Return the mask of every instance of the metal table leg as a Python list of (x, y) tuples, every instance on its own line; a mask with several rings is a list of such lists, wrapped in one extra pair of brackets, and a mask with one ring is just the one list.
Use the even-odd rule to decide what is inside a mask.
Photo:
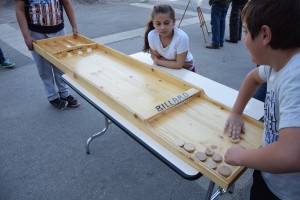
[(214, 200), (217, 196), (225, 194), (227, 190), (220, 187), (219, 187), (217, 191), (211, 196), (210, 200)]
[(205, 200), (210, 200), (212, 195), (213, 189), (215, 185), (216, 184), (212, 181), (210, 181), (208, 189)]
[(103, 134), (105, 133), (108, 128), (108, 127), (112, 122), (111, 120), (106, 117), (105, 118), (105, 126), (103, 130), (95, 134), (87, 140), (86, 149), (86, 154), (90, 154), (89, 143), (90, 145), (91, 141), (99, 137)]
[(213, 200), (220, 195), (222, 195), (226, 193), (228, 191), (229, 193), (233, 193), (234, 188), (235, 184), (234, 184), (227, 189), (229, 190), (224, 189), (220, 187), (217, 190), (214, 194), (212, 194), (215, 184), (214, 182), (210, 181), (209, 187), (207, 192), (205, 200)]

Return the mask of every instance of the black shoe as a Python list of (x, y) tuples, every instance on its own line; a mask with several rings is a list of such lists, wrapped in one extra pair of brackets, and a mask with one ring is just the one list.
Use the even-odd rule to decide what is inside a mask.
[(238, 43), (238, 41), (233, 40), (229, 39), (225, 39), (226, 42), (233, 43)]
[(211, 45), (207, 45), (206, 48), (211, 49), (218, 49), (221, 47), (219, 45), (213, 44), (209, 44)]
[(223, 44), (220, 44), (220, 47), (223, 47)]
[(60, 98), (57, 98), (49, 102), (53, 105), (53, 106), (59, 109), (65, 109), (67, 107), (68, 103), (67, 101), (59, 99)]
[(68, 106), (72, 107), (76, 107), (80, 105), (79, 104), (75, 98), (71, 95), (69, 95), (69, 96), (65, 98), (62, 98), (60, 99), (68, 102)]

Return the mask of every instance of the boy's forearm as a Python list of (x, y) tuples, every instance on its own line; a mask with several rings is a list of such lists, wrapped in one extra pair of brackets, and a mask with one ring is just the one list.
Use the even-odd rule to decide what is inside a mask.
[(256, 70), (253, 70), (247, 75), (242, 84), (237, 98), (232, 109), (232, 111), (233, 113), (242, 114), (248, 102), (252, 97), (257, 89), (259, 85), (259, 84), (256, 80), (258, 75), (258, 71), (255, 71), (258, 69), (254, 69)]
[(236, 161), (237, 165), (244, 166), (248, 168), (256, 169), (262, 171), (272, 173), (282, 173), (283, 170), (279, 168), (283, 168), (275, 165), (279, 165), (282, 161), (275, 156), (274, 155), (271, 151), (274, 147), (271, 146), (278, 146), (275, 144), (268, 145), (270, 146), (254, 150), (255, 149), (241, 151), (236, 158)]
[[(274, 173), (285, 173), (300, 172), (300, 148), (298, 144), (300, 139), (299, 131), (292, 133), (287, 133), (280, 139), (278, 141), (256, 150), (249, 150), (241, 151), (236, 158), (238, 165), (245, 166), (251, 168), (260, 170), (265, 172)], [(300, 130), (300, 128), (297, 129)]]

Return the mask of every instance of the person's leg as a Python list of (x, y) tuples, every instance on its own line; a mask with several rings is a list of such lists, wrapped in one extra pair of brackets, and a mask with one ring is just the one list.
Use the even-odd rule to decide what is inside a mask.
[[(68, 106), (72, 107), (76, 107), (80, 105), (79, 104), (75, 98), (69, 93), (69, 88), (67, 84), (63, 81), (62, 77), (63, 73), (60, 69), (53, 65), (52, 66), (53, 72), (56, 85), (56, 86), (58, 89), (59, 96), (61, 100), (66, 101), (68, 102)], [(51, 38), (53, 37), (62, 36), (66, 34), (65, 29), (62, 29), (61, 31), (51, 34), (47, 34), (47, 37)]]
[[(33, 57), (40, 77), (41, 78), (44, 85), (45, 93), (48, 100), (51, 101), (57, 98), (59, 98), (59, 95), (56, 86), (53, 74), (52, 68), (52, 64), (44, 58), (34, 51), (31, 51)], [(35, 32), (31, 32), (31, 36), (37, 40), (47, 38), (45, 34), (43, 34)]]
[(219, 8), (221, 8), (220, 12), (221, 10), (220, 15), (220, 21), (219, 36), (219, 44), (222, 46), (224, 42), (225, 29), (226, 23), (226, 17), (229, 6), (230, 5), (225, 5)]
[(52, 64), (44, 58), (34, 51), (31, 52), (35, 62), (40, 78), (41, 78), (44, 85), (45, 93), (48, 100), (51, 101), (57, 98), (59, 98), (59, 95), (56, 87), (54, 78), (52, 70)]
[[(57, 66), (52, 65), (53, 72), (56, 85), (58, 89), (58, 91), (60, 98), (65, 98), (69, 96), (70, 95), (69, 91), (69, 87), (68, 86), (62, 79), (63, 72), (56, 67)], [(47, 37), (51, 38), (53, 37), (62, 36), (66, 34), (65, 29), (62, 29), (61, 31), (51, 34), (47, 34)]]
[(1, 64), (4, 60), (5, 62), (5, 60), (1, 47), (0, 50), (0, 62)]
[(212, 43), (219, 46), (220, 44), (220, 19), (221, 15), (220, 11), (220, 7), (216, 5), (212, 5), (211, 12), (211, 17), (212, 33)]
[(237, 42), (238, 40), (238, 35), (240, 19), (239, 14), (240, 14), (239, 7), (235, 4), (232, 3), (232, 7), (230, 17), (229, 23), (230, 31), (229, 29), (230, 35), (229, 40), (233, 42)]
[(239, 12), (238, 17), (239, 15), (239, 20), (238, 35), (238, 40), (240, 41), (242, 37), (242, 25), (241, 12), (244, 6), (242, 4), (239, 8)]
[(250, 200), (279, 200), (279, 198), (274, 195), (270, 190), (266, 184), (262, 176), (260, 171), (256, 170), (254, 170), (253, 175), (253, 184), (251, 188), (250, 196)]

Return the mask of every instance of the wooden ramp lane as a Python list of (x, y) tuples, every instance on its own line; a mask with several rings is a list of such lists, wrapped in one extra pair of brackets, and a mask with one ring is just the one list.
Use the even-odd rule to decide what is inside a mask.
[[(206, 148), (214, 147), (216, 152), (223, 156), (228, 148), (232, 145), (229, 140), (228, 136), (223, 134), (223, 127), (230, 110), (228, 107), (207, 97), (202, 89), (191, 85), (153, 67), (128, 56), (99, 43), (93, 41), (80, 35), (75, 38), (71, 35), (67, 35), (59, 37), (37, 41), (34, 45), (34, 50), (47, 59), (91, 93), (169, 150), (220, 186), (225, 189), (229, 187), (242, 173), (246, 169), (238, 166), (228, 166), (232, 169), (233, 173), (227, 178), (221, 175), (215, 170), (211, 169), (206, 166), (206, 162), (201, 162), (195, 158), (195, 153), (200, 151), (204, 152)], [(259, 148), (262, 135), (262, 123), (244, 115), (245, 123), (248, 134), (244, 134), (240, 142), (245, 148)], [(184, 142), (193, 144), (195, 147), (195, 152), (188, 152), (174, 143), (175, 139), (182, 139)], [(219, 166), (227, 164), (223, 161), (217, 165)]]
[[(226, 189), (245, 169), (238, 166), (229, 166), (224, 161), (224, 155), (228, 149), (232, 144), (227, 134), (223, 133), (224, 125), (228, 115), (229, 109), (221, 104), (217, 105), (202, 92), (201, 95), (196, 98), (190, 99), (174, 109), (169, 111), (165, 114), (161, 114), (159, 117), (151, 119), (148, 123), (148, 125), (152, 132), (162, 138), (168, 143), (174, 153), (186, 158), (186, 162), (187, 162), (194, 167), (211, 180)], [(251, 119), (245, 116), (245, 125), (249, 134), (242, 134), (240, 144), (241, 145), (248, 149), (255, 149), (260, 142), (262, 130), (262, 124)], [(195, 156), (197, 152), (204, 152), (208, 148), (212, 149), (214, 152), (223, 156), (223, 162), (217, 163), (217, 169), (207, 168), (207, 164), (212, 158), (208, 156), (207, 160), (204, 162), (199, 161)], [(192, 143), (195, 147), (195, 151), (191, 153), (187, 152), (184, 148), (177, 146), (176, 142), (178, 139), (182, 140), (186, 143)], [(228, 178), (224, 177), (217, 172), (218, 168), (223, 165), (230, 167), (233, 172)]]

